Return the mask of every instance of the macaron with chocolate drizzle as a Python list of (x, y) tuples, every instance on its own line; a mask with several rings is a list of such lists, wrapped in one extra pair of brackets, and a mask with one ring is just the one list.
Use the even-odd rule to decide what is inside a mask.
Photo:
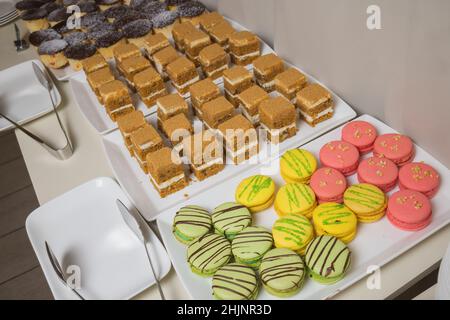
[(64, 55), (64, 51), (68, 45), (67, 41), (60, 39), (56, 39), (48, 41), (42, 42), (38, 48), (38, 53), (42, 61), (46, 66), (50, 68), (57, 69), (61, 68), (67, 65), (68, 61)]
[(184, 244), (188, 244), (200, 237), (210, 232), (212, 227), (212, 223), (211, 216), (207, 209), (194, 205), (190, 205), (180, 208), (176, 213), (173, 223), (172, 227), (172, 231), (176, 239), (180, 242)]
[(43, 42), (56, 39), (62, 39), (62, 35), (53, 29), (43, 29), (45, 30), (40, 30), (33, 32), (29, 35), (29, 41), (33, 46), (38, 47)]
[(252, 300), (256, 298), (259, 290), (256, 272), (250, 267), (243, 264), (235, 263), (230, 263), (220, 268), (214, 275), (212, 281), (212, 289), (214, 298), (221, 300)]
[(227, 202), (218, 206), (213, 210), (212, 215), (212, 222), (216, 233), (224, 235), (229, 239), (233, 239), (236, 235), (244, 229), (251, 225), (252, 220), (250, 211), (243, 205), (233, 202)]
[(144, 37), (148, 34), (152, 32), (153, 25), (151, 21), (147, 19), (140, 19), (129, 23), (122, 28), (122, 32), (129, 42), (134, 44), (139, 47), (144, 47)]
[(68, 60), (69, 64), (74, 71), (78, 71), (82, 70), (82, 61), (92, 56), (96, 53), (97, 49), (94, 45), (81, 42), (73, 45), (69, 45), (64, 51), (64, 54)]
[(231, 247), (230, 242), (223, 236), (218, 234), (208, 233), (198, 238), (187, 247), (187, 261), (192, 271), (196, 274), (205, 277), (213, 276), (219, 268), (227, 264), (232, 259)]
[(47, 18), (48, 13), (45, 9), (41, 8), (36, 8), (38, 9), (32, 9), (22, 12), (21, 16), (20, 16), (22, 20), (24, 20), (26, 26), (30, 33), (36, 31), (45, 29), (49, 28), (49, 24)]

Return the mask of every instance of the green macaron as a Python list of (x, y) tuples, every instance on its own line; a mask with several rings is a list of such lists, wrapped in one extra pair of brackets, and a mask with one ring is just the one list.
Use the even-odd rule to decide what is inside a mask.
[(227, 238), (231, 240), (241, 231), (250, 225), (252, 220), (250, 211), (243, 205), (236, 203), (232, 202), (228, 202), (220, 205), (213, 210), (212, 215), (212, 222), (216, 233), (223, 235)]
[(216, 234), (210, 233), (198, 238), (187, 247), (187, 260), (193, 272), (201, 276), (207, 277), (211, 276), (221, 267), (228, 263), (232, 256), (230, 243), (224, 236)]
[(260, 227), (247, 227), (236, 235), (232, 241), (232, 252), (235, 258), (236, 262), (256, 268), (258, 268), (263, 255), (273, 247), (273, 241), (272, 234), (267, 229)]
[(231, 263), (220, 268), (214, 275), (212, 281), (213, 297), (220, 300), (251, 300), (255, 299), (258, 293), (258, 283), (256, 273), (251, 267), (237, 263)]
[(345, 243), (335, 237), (327, 235), (323, 235), (316, 238), (311, 242), (309, 244), (306, 250), (305, 257), (305, 262), (308, 268), (310, 277), (314, 280), (322, 284), (332, 284), (337, 282), (343, 278), (350, 265), (351, 259), (351, 252)]
[(201, 207), (193, 205), (189, 205), (181, 208), (176, 214), (173, 222), (173, 226), (172, 230), (175, 237), (178, 241), (184, 244), (188, 244), (197, 238), (205, 234), (209, 233), (212, 227), (212, 223), (211, 216), (207, 210)]
[(266, 291), (274, 296), (283, 297), (289, 297), (299, 292), (303, 285), (305, 277), (305, 269), (303, 261), (297, 253), (287, 248), (276, 248), (269, 251), (263, 256), (259, 270), (261, 280)]

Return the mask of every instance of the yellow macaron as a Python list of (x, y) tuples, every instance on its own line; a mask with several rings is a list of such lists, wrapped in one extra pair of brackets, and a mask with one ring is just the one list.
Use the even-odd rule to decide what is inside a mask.
[(332, 235), (347, 243), (351, 242), (356, 237), (357, 224), (357, 220), (356, 216), (349, 208), (342, 204), (330, 202), (326, 203), (323, 203), (316, 207), (313, 213), (313, 221), (315, 229), (317, 235)]
[(362, 183), (363, 184), (356, 184), (349, 187), (345, 192), (343, 197), (344, 199), (344, 203), (349, 209), (355, 213), (359, 222), (368, 223), (376, 222), (384, 216), (387, 205), (387, 199), (383, 191), (374, 185)]
[(302, 149), (294, 149), (286, 151), (280, 159), (280, 173), (284, 180), (288, 183), (309, 183), (312, 174), (316, 171), (317, 167), (317, 161), (312, 153), (306, 150)]
[(262, 175), (257, 175), (246, 178), (242, 181), (238, 186), (235, 193), (235, 198), (237, 202), (245, 206), (253, 213), (259, 212), (268, 208), (272, 205), (275, 197), (275, 184), (273, 180), (269, 177)]
[(304, 254), (307, 246), (314, 238), (314, 229), (310, 221), (305, 217), (301, 215), (287, 215), (277, 219), (272, 228), (272, 234), (276, 248), (288, 248), (300, 254)]
[(308, 185), (300, 183), (290, 183), (280, 188), (275, 198), (275, 209), (278, 215), (282, 216), (293, 214), (303, 215), (310, 219), (313, 211), (317, 204), (315, 195), (312, 189)]

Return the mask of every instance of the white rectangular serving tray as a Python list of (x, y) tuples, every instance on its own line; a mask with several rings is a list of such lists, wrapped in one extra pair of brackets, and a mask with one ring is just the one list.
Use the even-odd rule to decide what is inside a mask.
[[(67, 78), (68, 79), (77, 105), (86, 119), (96, 130), (99, 134), (106, 134), (117, 128), (117, 124), (110, 119), (104, 108), (99, 102), (88, 83), (84, 72), (78, 72)], [(137, 110), (141, 110), (145, 116), (152, 114), (156, 112), (156, 104), (149, 109), (141, 100), (138, 94), (133, 94), (133, 98), (134, 104)], [(263, 55), (271, 53), (275, 53), (271, 47), (261, 40), (261, 54)], [(177, 92), (170, 80), (166, 82), (166, 87), (169, 93), (173, 93)], [(247, 30), (234, 21), (227, 19), (236, 30)], [(115, 74), (116, 78), (120, 77), (113, 61), (109, 62), (111, 68)], [(221, 88), (223, 90), (223, 78), (221, 77), (213, 81)], [(245, 67), (249, 70), (253, 70), (253, 65), (251, 63)], [(189, 98), (189, 93), (184, 96), (188, 100)], [(198, 68), (199, 74), (202, 75), (201, 69)], [(65, 70), (71, 67), (67, 67), (61, 70)], [(54, 70), (54, 72), (58, 72), (58, 70)], [(229, 67), (233, 66), (231, 63)], [(173, 43), (172, 39), (169, 40)]]
[[(314, 127), (310, 127), (306, 122), (298, 119), (298, 126), (299, 130), (295, 136), (275, 146), (267, 142), (265, 134), (259, 134), (259, 142), (260, 150), (259, 154), (248, 161), (235, 166), (227, 156), (226, 166), (223, 171), (203, 181), (197, 181), (193, 174), (189, 186), (162, 199), (151, 183), (149, 177), (141, 169), (135, 159), (131, 157), (123, 141), (121, 133), (117, 130), (103, 136), (103, 143), (108, 160), (115, 176), (134, 204), (147, 220), (154, 220), (159, 213), (200, 193), (210, 190), (211, 187), (223, 182), (242, 171), (251, 169), (256, 163), (260, 163), (288, 149), (300, 146), (316, 138), (334, 128), (356, 117), (355, 111), (337, 96), (333, 94), (333, 98), (336, 103), (334, 116)], [(156, 113), (146, 118), (149, 123), (156, 127)], [(194, 119), (194, 127), (196, 132), (200, 131), (201, 123), (198, 119)]]
[[(53, 111), (52, 105), (48, 91), (41, 85), (36, 76), (33, 69), (32, 62), (36, 63), (43, 71), (45, 68), (39, 60), (30, 60), (0, 71), (0, 111), (10, 118), (14, 121), (22, 125)], [(51, 93), (56, 106), (59, 106), (61, 102), (61, 96), (56, 86), (54, 84)], [(8, 130), (14, 127), (5, 119), (0, 116), (0, 131)]]
[[(426, 228), (417, 232), (408, 232), (397, 229), (389, 223), (386, 217), (376, 223), (368, 224), (359, 224), (356, 238), (349, 245), (352, 252), (352, 263), (349, 271), (343, 280), (331, 286), (319, 284), (307, 278), (303, 289), (290, 299), (325, 299), (333, 296), (367, 275), (368, 271), (372, 271), (371, 267), (376, 266), (381, 267), (448, 224), (450, 220), (450, 176), (447, 168), (416, 144), (416, 152), (415, 161), (423, 161), (432, 166), (440, 173), (442, 179), (439, 193), (432, 199), (433, 217), (432, 223)], [(202, 206), (210, 210), (221, 203), (234, 200), (235, 189), (241, 180), (249, 176), (261, 173), (261, 166), (255, 166), (250, 169), (228, 178), (226, 182), (209, 188), (207, 193), (202, 193), (189, 199), (184, 203), (165, 211), (158, 216), (157, 223), (167, 250), (175, 269), (191, 298), (196, 300), (205, 299), (212, 299), (211, 290), (211, 280), (200, 277), (192, 273), (186, 261), (186, 247), (178, 242), (172, 234), (172, 224), (175, 213), (182, 206), (192, 204)], [(312, 152), (318, 158), (319, 149), (326, 143), (333, 140), (340, 140), (341, 134), (341, 126), (301, 147)], [(253, 215), (254, 220), (253, 224), (265, 227), (271, 230), (273, 224), (277, 217), (273, 207)], [(367, 121), (373, 124), (380, 134), (396, 131), (369, 115), (363, 115), (357, 119)], [(285, 183), (279, 173), (279, 160), (275, 159), (272, 163), (276, 170), (272, 176), (278, 188)], [(262, 289), (257, 299), (278, 299)], [(350, 184), (357, 183), (356, 174), (347, 178)], [(397, 188), (388, 194), (391, 194), (399, 189)]]
[[(59, 281), (46, 254), (45, 241), (47, 241), (65, 270), (71, 265), (76, 265), (80, 267), (81, 277), (81, 285), (80, 294), (87, 299), (128, 299), (136, 295), (155, 283), (143, 245), (126, 225), (116, 204), (116, 199), (120, 199), (133, 213), (135, 210), (117, 183), (110, 178), (96, 178), (44, 204), (29, 215), (26, 222), (26, 227), (28, 235), (48, 283), (55, 299), (77, 299), (76, 295)], [(144, 221), (140, 219), (141, 229), (149, 240), (147, 247), (150, 254), (158, 276), (161, 280), (170, 271), (171, 263), (162, 244)]]

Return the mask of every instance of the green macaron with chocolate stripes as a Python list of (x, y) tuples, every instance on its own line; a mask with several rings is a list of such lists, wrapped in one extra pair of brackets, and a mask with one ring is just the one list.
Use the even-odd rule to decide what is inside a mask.
[(259, 269), (260, 277), (264, 287), (269, 294), (280, 297), (289, 297), (299, 292), (303, 285), (306, 273), (303, 261), (297, 253), (287, 248), (276, 248), (267, 252), (262, 259)]
[(263, 255), (273, 247), (273, 240), (271, 232), (264, 228), (260, 227), (247, 227), (236, 235), (232, 241), (232, 252), (236, 261), (237, 262), (257, 269), (263, 256)]
[(351, 254), (350, 250), (344, 242), (333, 236), (327, 235), (321, 235), (310, 242), (306, 250), (305, 257), (305, 262), (308, 268), (310, 278), (322, 284), (333, 284), (342, 279), (349, 268), (351, 260)]
[(228, 263), (232, 257), (231, 246), (230, 242), (223, 236), (217, 234), (209, 233), (198, 238), (187, 247), (187, 261), (192, 271), (196, 274), (205, 277), (213, 276), (218, 269)]
[(251, 225), (252, 220), (250, 211), (243, 205), (238, 203), (232, 202), (227, 202), (220, 205), (213, 210), (212, 215), (212, 221), (215, 232), (222, 235), (231, 240), (240, 232), (247, 227)]
[(214, 275), (212, 281), (212, 289), (214, 298), (221, 300), (251, 300), (255, 299), (258, 293), (258, 282), (255, 270), (250, 267), (243, 264), (235, 263), (230, 263), (220, 268)]
[(212, 221), (211, 216), (207, 210), (199, 206), (192, 205), (188, 205), (183, 207), (179, 209), (174, 218), (172, 231), (176, 239), (180, 242), (184, 244), (188, 244), (200, 237), (210, 232), (212, 228)]

